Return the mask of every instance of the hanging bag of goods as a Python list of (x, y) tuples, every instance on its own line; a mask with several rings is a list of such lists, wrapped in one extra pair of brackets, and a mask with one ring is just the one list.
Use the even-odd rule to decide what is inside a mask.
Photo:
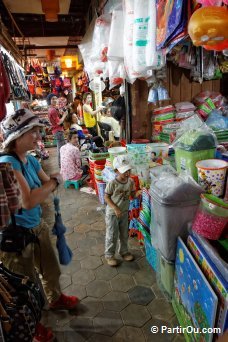
[(147, 68), (146, 61), (146, 48), (149, 42), (148, 37), (148, 26), (150, 21), (151, 23), (152, 16), (154, 12), (152, 14), (151, 8), (153, 8), (148, 5), (153, 1), (149, 0), (134, 0), (134, 12), (133, 35), (133, 69), (137, 72), (139, 72), (141, 77), (145, 76)]
[(71, 87), (71, 79), (67, 77), (65, 77), (63, 81), (63, 86), (64, 88), (68, 88)]
[(32, 282), (26, 277), (11, 272), (0, 264), (0, 310), (2, 330), (5, 342), (10, 342), (14, 341), (21, 342), (32, 342), (35, 334), (36, 325), (40, 321), (41, 315), (41, 311), (44, 305), (44, 300), (39, 286)]
[(172, 47), (180, 41), (187, 32), (187, 17), (189, 6), (189, 1), (177, 0), (172, 1), (158, 0), (157, 3), (157, 37), (156, 35), (157, 43), (157, 49), (161, 49), (167, 47), (168, 45), (172, 45)]

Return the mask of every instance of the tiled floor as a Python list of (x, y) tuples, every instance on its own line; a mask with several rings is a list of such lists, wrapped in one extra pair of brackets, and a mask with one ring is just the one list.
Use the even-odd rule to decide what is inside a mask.
[[(64, 189), (62, 185), (59, 190), (61, 205), (61, 210), (63, 221), (67, 228), (66, 239), (74, 254), (73, 260), (69, 266), (61, 266), (62, 271), (61, 284), (63, 292), (67, 294), (76, 295), (80, 298), (80, 303), (75, 311), (70, 312), (62, 311), (43, 311), (43, 321), (46, 326), (52, 327), (58, 341), (65, 342), (77, 341), (106, 342), (111, 341), (115, 342), (172, 341), (184, 341), (183, 337), (172, 334), (151, 333), (151, 326), (179, 326), (171, 306), (162, 295), (156, 283), (156, 276), (146, 260), (144, 250), (133, 237), (129, 239), (130, 250), (135, 255), (135, 262), (121, 262), (118, 268), (112, 268), (106, 265), (104, 257), (104, 240), (105, 232), (104, 213), (100, 210), (101, 206), (96, 196), (72, 189)], [(51, 229), (54, 222), (54, 210), (51, 196), (43, 206), (43, 214)], [(58, 171), (54, 147), (50, 152), (50, 159), (42, 163), (48, 174)], [(55, 237), (53, 237), (53, 246), (55, 243)]]

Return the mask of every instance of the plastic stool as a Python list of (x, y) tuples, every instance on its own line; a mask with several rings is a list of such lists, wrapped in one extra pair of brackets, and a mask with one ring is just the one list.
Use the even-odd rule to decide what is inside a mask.
[(78, 190), (80, 188), (81, 184), (82, 184), (80, 179), (78, 180), (66, 180), (64, 183), (64, 188), (66, 189), (71, 185), (73, 185), (76, 190)]

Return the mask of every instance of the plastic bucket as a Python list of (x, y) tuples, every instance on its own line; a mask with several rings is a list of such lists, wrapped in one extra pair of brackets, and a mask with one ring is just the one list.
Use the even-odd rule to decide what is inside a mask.
[(134, 144), (145, 144), (150, 142), (150, 140), (146, 139), (133, 139), (132, 142)]
[(206, 194), (201, 194), (201, 202), (196, 214), (193, 224), (192, 229), (198, 234), (206, 238), (213, 240), (218, 240), (222, 234), (228, 222), (228, 204), (224, 202), (216, 197), (212, 195)]
[(94, 168), (102, 170), (104, 169), (106, 161), (105, 159), (101, 160), (96, 160), (94, 163)]
[(126, 154), (126, 147), (111, 147), (113, 148), (109, 148), (108, 151), (110, 155), (110, 160), (112, 164), (114, 159), (114, 158), (119, 155), (123, 155)]
[(95, 173), (95, 175), (94, 176), (96, 181), (99, 180), (99, 181), (103, 181), (103, 176), (101, 175), (99, 175)]
[(227, 166), (228, 165), (226, 161), (218, 159), (209, 159), (205, 160), (197, 161), (196, 165), (198, 173), (198, 182), (206, 192), (218, 197), (223, 195), (224, 191), (225, 181), (226, 176)]

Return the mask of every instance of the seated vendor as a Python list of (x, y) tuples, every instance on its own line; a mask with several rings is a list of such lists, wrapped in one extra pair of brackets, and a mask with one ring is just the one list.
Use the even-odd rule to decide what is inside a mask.
[(111, 129), (113, 132), (115, 140), (119, 140), (120, 136), (120, 125), (118, 121), (113, 117), (112, 118), (111, 108), (107, 108), (103, 110), (103, 114), (100, 118), (100, 122), (103, 123), (105, 123), (111, 126)]
[(87, 174), (88, 169), (87, 165), (82, 166), (78, 140), (78, 135), (76, 131), (71, 131), (68, 135), (68, 143), (61, 147), (60, 151), (61, 173), (62, 176), (64, 181), (67, 180), (77, 180), (81, 179), (82, 176)]

